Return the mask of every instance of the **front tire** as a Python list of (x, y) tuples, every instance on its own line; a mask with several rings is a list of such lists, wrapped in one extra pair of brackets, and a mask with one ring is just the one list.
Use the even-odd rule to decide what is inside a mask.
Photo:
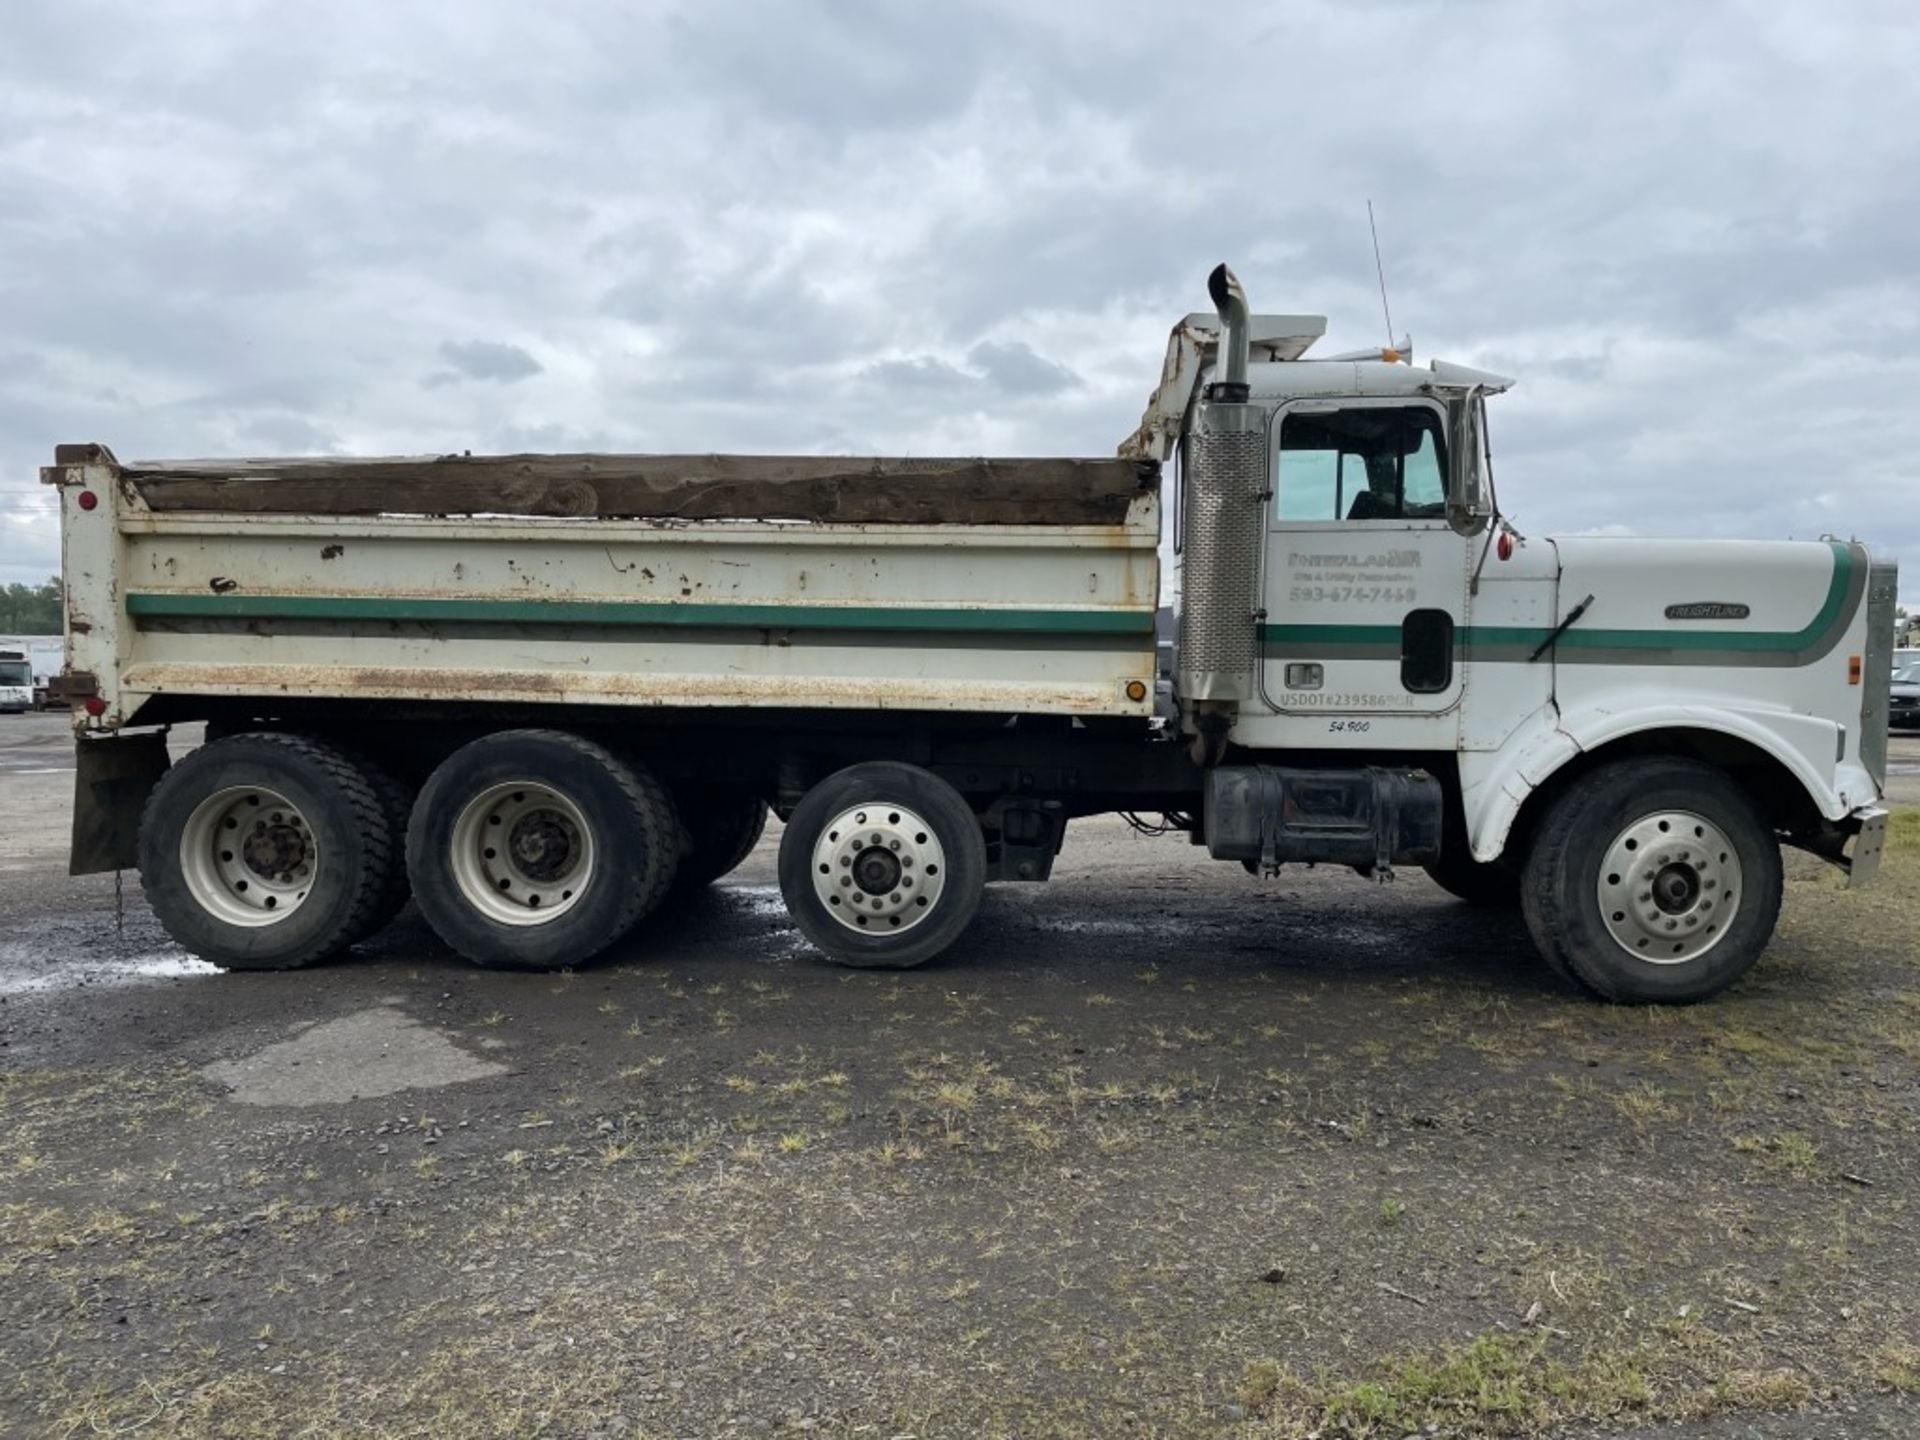
[(676, 894), (690, 894), (713, 883), (735, 870), (755, 848), (764, 833), (769, 807), (757, 795), (722, 787), (688, 787), (675, 792), (675, 803), (684, 829), (684, 848), (673, 888)]
[(679, 860), (679, 823), (666, 791), (651, 775), (583, 737), (551, 730), (517, 730), (488, 735), (456, 751), (431, 774), (415, 802), (407, 834), (407, 863), (416, 902), (438, 935), (468, 960), (485, 968), (550, 970), (582, 963), (617, 942), (662, 899)]
[(1436, 884), (1458, 899), (1476, 907), (1491, 909), (1513, 909), (1520, 905), (1521, 880), (1519, 871), (1504, 859), (1491, 862), (1477, 862), (1468, 854), (1445, 851), (1442, 859), (1424, 867), (1427, 874)]
[(969, 925), (981, 901), (986, 866), (985, 847), (978, 819), (957, 790), (925, 770), (896, 762), (869, 762), (841, 770), (813, 787), (795, 808), (782, 837), (778, 868), (783, 897), (802, 933), (833, 962), (857, 968), (907, 968), (924, 963), (947, 949)]
[(1624, 1003), (1686, 1003), (1710, 998), (1732, 985), (1756, 962), (1772, 936), (1783, 894), (1779, 845), (1755, 803), (1723, 772), (1690, 760), (1655, 757), (1614, 761), (1581, 778), (1551, 804), (1531, 848), (1522, 878), (1522, 905), (1529, 931), (1548, 962), (1603, 998)]
[(169, 769), (155, 787), (141, 815), (138, 838), (141, 884), (149, 904), (169, 936), (196, 955), (231, 970), (296, 969), (332, 955), (372, 931), (398, 865), (398, 841), (373, 786), (343, 752), (317, 741), (285, 733), (249, 733), (205, 743)]

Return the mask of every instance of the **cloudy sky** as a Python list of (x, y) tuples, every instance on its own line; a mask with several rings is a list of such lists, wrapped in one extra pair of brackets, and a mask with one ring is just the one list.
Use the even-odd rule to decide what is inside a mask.
[(12, 0), (0, 10), (0, 581), (40, 579), (57, 567), (57, 536), (35, 478), (57, 440), (102, 440), (123, 456), (577, 449), (1106, 454), (1136, 422), (1175, 317), (1205, 305), (1205, 271), (1231, 260), (1258, 309), (1328, 313), (1331, 347), (1373, 344), (1383, 333), (1364, 205), (1379, 213), (1396, 322), (1417, 350), (1523, 377), (1494, 415), (1501, 499), (1524, 530), (1872, 537), (1906, 557), (1908, 600), (1920, 592), (1920, 7), (1907, 0), (1664, 5), (1363, 0), (1206, 8), (1095, 3), (492, 3), (257, 4)]

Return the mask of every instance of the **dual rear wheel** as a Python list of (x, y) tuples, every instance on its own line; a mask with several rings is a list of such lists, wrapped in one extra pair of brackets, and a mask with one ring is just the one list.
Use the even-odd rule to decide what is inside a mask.
[(666, 789), (649, 772), (585, 738), (557, 731), (517, 730), (486, 736), (458, 750), (432, 773), (414, 805), (405, 846), (416, 903), (438, 934), (473, 963), (492, 968), (553, 969), (586, 960), (620, 940), (664, 898), (681, 863), (680, 821)]
[(674, 799), (646, 768), (580, 736), (549, 730), (517, 730), (488, 735), (461, 748), (435, 768), (415, 799), (381, 767), (327, 741), (280, 733), (239, 734), (201, 746), (169, 771), (150, 796), (140, 827), (140, 867), (147, 899), (169, 934), (194, 953), (233, 969), (293, 969), (342, 950), (386, 924), (412, 894), (435, 932), (475, 964), (496, 968), (552, 969), (582, 962), (619, 941), (674, 889), (708, 883), (737, 865), (760, 837), (766, 806), (746, 792)]

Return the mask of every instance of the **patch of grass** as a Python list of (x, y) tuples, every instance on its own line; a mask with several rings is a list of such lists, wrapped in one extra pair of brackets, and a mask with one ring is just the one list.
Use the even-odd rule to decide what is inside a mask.
[(633, 1156), (637, 1148), (637, 1140), (609, 1141), (600, 1149), (599, 1158), (603, 1167), (609, 1167), (626, 1161)]
[(1903, 1395), (1920, 1395), (1920, 1345), (1901, 1343), (1882, 1346), (1872, 1357), (1872, 1375), (1875, 1383), (1882, 1388)]
[(1677, 1118), (1678, 1112), (1671, 1102), (1668, 1091), (1658, 1086), (1643, 1082), (1613, 1093), (1611, 1097), (1615, 1109), (1637, 1130), (1643, 1130), (1654, 1122)]
[(1715, 1387), (1715, 1397), (1728, 1407), (1741, 1409), (1790, 1410), (1799, 1408), (1812, 1398), (1812, 1388), (1802, 1374), (1794, 1370), (1777, 1369), (1768, 1371), (1735, 1371), (1723, 1377)]
[(1731, 1142), (1735, 1152), (1755, 1156), (1768, 1168), (1802, 1179), (1816, 1179), (1821, 1173), (1818, 1148), (1808, 1136), (1799, 1132), (1782, 1132), (1769, 1135), (1737, 1135)]
[(1405, 1216), (1405, 1204), (1395, 1197), (1383, 1197), (1379, 1203), (1379, 1220), (1384, 1227), (1393, 1227), (1398, 1225)]
[(11, 1274), (29, 1259), (99, 1244), (128, 1244), (137, 1236), (138, 1227), (130, 1216), (98, 1208), (79, 1215), (55, 1206), (16, 1204), (0, 1205), (0, 1278)]
[(1441, 1430), (1506, 1435), (1539, 1434), (1544, 1426), (1571, 1420), (1611, 1418), (1647, 1407), (1653, 1390), (1636, 1351), (1597, 1354), (1564, 1360), (1547, 1353), (1547, 1336), (1491, 1332), (1466, 1344), (1384, 1358), (1368, 1367), (1360, 1379), (1338, 1378), (1324, 1371), (1306, 1379), (1269, 1360), (1250, 1365), (1239, 1389), (1243, 1404), (1269, 1417), (1279, 1435), (1402, 1436), (1433, 1426)]

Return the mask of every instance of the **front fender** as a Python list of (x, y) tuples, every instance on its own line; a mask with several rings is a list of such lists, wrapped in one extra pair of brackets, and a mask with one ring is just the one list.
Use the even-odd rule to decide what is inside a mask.
[(1844, 728), (1831, 720), (1777, 710), (1741, 709), (1698, 703), (1675, 702), (1666, 694), (1650, 693), (1642, 696), (1614, 695), (1606, 707), (1589, 707), (1575, 715), (1556, 715), (1549, 707), (1515, 732), (1498, 751), (1461, 754), (1459, 762), (1467, 833), (1475, 859), (1485, 861), (1499, 858), (1524, 801), (1569, 761), (1638, 735), (1661, 731), (1697, 732), (1742, 739), (1781, 764), (1803, 788), (1820, 815), (1837, 821), (1878, 796), (1871, 778), (1861, 766), (1840, 763)]

